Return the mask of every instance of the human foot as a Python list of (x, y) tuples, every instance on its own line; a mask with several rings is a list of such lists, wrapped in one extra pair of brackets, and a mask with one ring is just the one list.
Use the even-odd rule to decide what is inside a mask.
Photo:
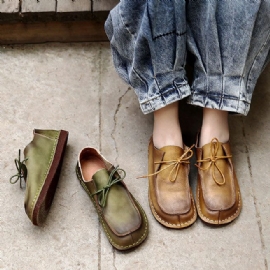
[(205, 108), (203, 110), (203, 122), (200, 134), (200, 138), (199, 145), (201, 147), (206, 144), (210, 143), (213, 138), (217, 138), (220, 142), (225, 143), (229, 141), (229, 133), (228, 116), (228, 112), (226, 111), (217, 110), (213, 109)]
[(189, 182), (189, 176), (190, 160), (193, 154), (192, 149), (186, 147), (183, 149), (177, 146), (167, 146), (157, 149), (154, 145), (151, 138), (149, 145), (148, 160), (148, 175), (147, 175), (149, 182), (149, 202), (152, 213), (158, 222), (167, 227), (177, 229), (185, 228), (193, 224), (197, 218), (197, 214), (193, 197)]
[(202, 147), (197, 147), (196, 151), (197, 157), (198, 177), (197, 190), (196, 194), (197, 200), (196, 199), (197, 210), (200, 217), (206, 223), (219, 225), (229, 223), (239, 216), (242, 207), (241, 196), (237, 178), (232, 161), (232, 156), (229, 143), (221, 143), (216, 139), (212, 139), (210, 143), (206, 144)]
[(154, 112), (154, 123), (153, 136), (153, 140), (155, 147), (160, 149), (161, 148), (165, 146), (178, 146), (182, 148), (183, 148), (183, 142), (180, 124), (179, 122), (178, 107), (178, 102), (175, 102), (161, 109)]

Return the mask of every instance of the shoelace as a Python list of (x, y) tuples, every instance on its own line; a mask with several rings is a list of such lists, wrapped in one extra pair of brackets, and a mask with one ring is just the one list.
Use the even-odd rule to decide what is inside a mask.
[[(108, 194), (111, 187), (117, 183), (121, 181), (125, 178), (126, 174), (126, 172), (122, 169), (121, 169), (117, 166), (110, 174), (108, 182), (108, 184), (101, 189), (91, 195), (93, 196), (97, 194), (98, 194), (98, 199), (99, 205), (103, 208), (105, 207), (107, 199)], [(121, 176), (120, 177), (121, 173), (123, 173), (123, 176)], [(118, 174), (119, 176), (117, 176)]]
[[(231, 155), (225, 156), (217, 156), (217, 154), (219, 147), (218, 142), (219, 142), (217, 138), (212, 139), (212, 140), (210, 145), (211, 157), (196, 161), (199, 163), (209, 162), (208, 166), (205, 168), (200, 167), (199, 165), (195, 164), (200, 170), (205, 171), (211, 168), (212, 168), (212, 176), (216, 184), (220, 186), (225, 184), (226, 182), (225, 176), (224, 175), (221, 170), (216, 163), (218, 160), (223, 159), (227, 159), (232, 157)], [(223, 180), (222, 182), (217, 181), (215, 174), (216, 169), (217, 169), (221, 176)]]
[[(147, 175), (138, 177), (139, 178), (147, 178), (147, 177), (156, 175), (167, 169), (171, 168), (171, 170), (169, 174), (169, 178), (171, 182), (175, 182), (180, 168), (180, 164), (190, 164), (189, 159), (193, 156), (193, 152), (191, 149), (195, 146), (193, 145), (185, 151), (178, 159), (165, 161), (154, 162), (154, 164), (163, 164), (167, 165), (167, 166), (160, 170), (152, 174)], [(172, 173), (175, 172), (174, 176), (175, 177), (171, 178)]]
[(20, 181), (20, 188), (23, 188), (22, 181), (23, 179), (26, 183), (27, 171), (27, 169), (25, 163), (27, 160), (27, 158), (22, 161), (21, 160), (21, 150), (19, 150), (19, 152), (18, 159), (16, 159), (14, 160), (17, 170), (17, 174), (14, 175), (10, 177), (10, 183), (13, 184), (17, 183), (18, 181), (19, 179)]

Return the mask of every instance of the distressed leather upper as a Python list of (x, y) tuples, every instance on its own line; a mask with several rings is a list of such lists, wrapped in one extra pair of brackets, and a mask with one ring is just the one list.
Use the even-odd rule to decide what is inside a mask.
[[(117, 181), (120, 175), (115, 167), (104, 158), (98, 151), (93, 148), (84, 148), (80, 153), (77, 165), (77, 175), (82, 185), (94, 204), (98, 214), (105, 233), (112, 245), (119, 250), (125, 250), (139, 245), (148, 236), (148, 221), (145, 213), (139, 203), (134, 198), (127, 188), (123, 181)], [(85, 180), (83, 176), (84, 174), (82, 170), (81, 161), (82, 158), (86, 159), (94, 156), (103, 162), (103, 166), (95, 172), (90, 180)], [(91, 167), (91, 161), (86, 165)], [(109, 179), (115, 179), (112, 181)], [(106, 197), (104, 201), (104, 196)]]
[(149, 145), (149, 197), (151, 209), (156, 219), (162, 224), (168, 227), (175, 228), (180, 228), (189, 226), (195, 221), (197, 216), (192, 194), (189, 184), (189, 154), (181, 148), (177, 146), (167, 146), (160, 149), (155, 148), (151, 138)]
[(232, 157), (229, 143), (221, 143), (215, 139), (210, 143), (205, 145), (201, 148), (197, 148), (197, 158), (199, 170), (198, 171), (197, 198), (197, 208), (200, 216), (205, 222), (216, 224), (222, 224), (230, 222), (239, 215), (241, 208), (241, 198), (239, 186), (233, 166), (231, 157)]
[(53, 160), (55, 153), (60, 131), (52, 130), (42, 130), (34, 129), (34, 135), (33, 140), (25, 147), (24, 151), (24, 155), (26, 159), (27, 159), (25, 163), (27, 168), (27, 173), (25, 199), (25, 210), (29, 218), (32, 220), (34, 207), (44, 184)]

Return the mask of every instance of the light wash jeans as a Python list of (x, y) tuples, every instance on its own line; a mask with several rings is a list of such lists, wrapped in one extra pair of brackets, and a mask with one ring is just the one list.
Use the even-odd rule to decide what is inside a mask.
[[(223, 110), (246, 115), (249, 110), (252, 96), (257, 79), (270, 58), (270, 0), (127, 0), (122, 0), (119, 4), (112, 10), (105, 24), (105, 29), (111, 44), (114, 64), (120, 76), (133, 87), (137, 95), (143, 113), (150, 113), (180, 99), (188, 97), (188, 103), (203, 107)], [(187, 82), (185, 69), (187, 53), (192, 55), (194, 59), (194, 72), (191, 87)]]

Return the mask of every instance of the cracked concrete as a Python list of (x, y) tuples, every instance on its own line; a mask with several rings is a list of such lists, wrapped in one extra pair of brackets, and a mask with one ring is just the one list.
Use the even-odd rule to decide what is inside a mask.
[[(250, 154), (248, 146), (244, 124), (243, 120), (242, 123), (243, 126), (242, 129), (243, 133), (243, 137), (245, 141), (246, 147), (245, 145), (247, 157), (247, 163), (249, 171), (251, 183), (252, 183), (251, 187), (253, 200), (254, 200), (254, 205), (256, 213), (257, 222), (260, 234), (261, 246), (265, 257), (265, 244), (264, 237), (262, 231), (262, 223), (260, 215), (260, 211), (258, 206), (257, 203), (257, 199), (255, 194), (254, 185), (254, 181), (252, 171), (252, 167), (250, 158)], [(268, 269), (268, 263), (266, 257), (264, 259), (266, 269)]]
[[(49, 269), (133, 270), (138, 269), (236, 269), (242, 270), (267, 269), (270, 262), (270, 194), (269, 167), (270, 99), (270, 65), (264, 72), (258, 82), (254, 96), (250, 114), (246, 117), (230, 116), (231, 140), (234, 161), (243, 197), (243, 209), (239, 218), (233, 223), (223, 227), (216, 228), (207, 226), (199, 220), (191, 227), (184, 230), (169, 230), (158, 224), (152, 215), (148, 205), (148, 186), (147, 179), (135, 179), (147, 173), (147, 145), (151, 135), (153, 122), (152, 115), (143, 115), (140, 110), (135, 93), (115, 74), (108, 43), (85, 43), (83, 44), (54, 44), (11, 46), (0, 47), (1, 141), (0, 149), (1, 153), (0, 204), (0, 269), (10, 270)], [(121, 252), (113, 249), (106, 238), (100, 225), (95, 210), (88, 197), (79, 184), (74, 169), (79, 151), (86, 146), (97, 147), (107, 159), (125, 169), (127, 173), (125, 181), (129, 189), (145, 209), (150, 225), (149, 235), (145, 243), (133, 251)], [(70, 132), (69, 140), (59, 183), (51, 210), (44, 226), (35, 228), (27, 218), (23, 206), (24, 194), (17, 185), (11, 185), (8, 178), (15, 173), (14, 160), (17, 156), (19, 148), (23, 149), (32, 139), (33, 128), (65, 129)], [(200, 124), (200, 109), (188, 106), (181, 102), (181, 118), (186, 144), (193, 143)], [(190, 180), (193, 191), (196, 185), (196, 166), (191, 166)]]
[(118, 159), (119, 154), (118, 152), (117, 141), (115, 135), (116, 130), (118, 122), (117, 124), (117, 115), (119, 111), (121, 106), (122, 106), (122, 100), (131, 88), (128, 88), (124, 94), (119, 97), (118, 102), (114, 115), (113, 120), (114, 120), (114, 124), (111, 134), (111, 136), (114, 142), (116, 154), (116, 162)]

